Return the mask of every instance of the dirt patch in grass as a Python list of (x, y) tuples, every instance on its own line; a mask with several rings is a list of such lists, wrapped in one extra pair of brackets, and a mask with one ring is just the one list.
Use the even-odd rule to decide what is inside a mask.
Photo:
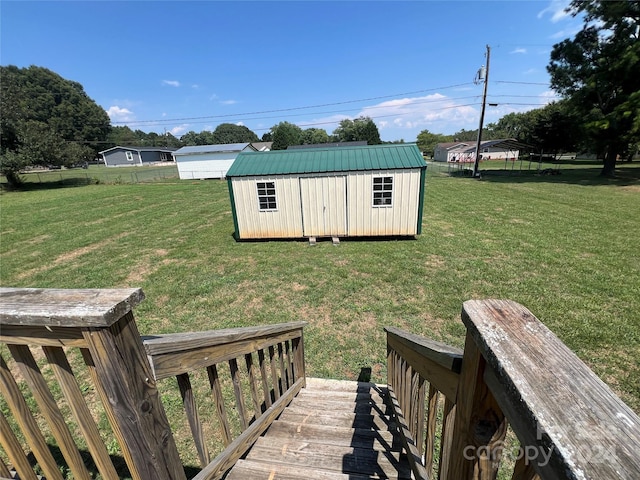
[(165, 258), (160, 261), (158, 261), (157, 257), (165, 257), (169, 252), (165, 249), (155, 249), (152, 254), (144, 257), (135, 266), (124, 281), (125, 285), (139, 284), (143, 282), (151, 275), (157, 271), (161, 266), (170, 264), (175, 262), (175, 260)]
[(25, 242), (29, 245), (34, 245), (42, 243), (51, 238), (51, 236), (47, 234), (43, 234), (45, 235), (40, 235), (29, 240)]
[(442, 256), (431, 254), (431, 255), (426, 256), (424, 266), (431, 270), (438, 270), (443, 268), (446, 266), (446, 262)]
[(21, 280), (42, 272), (47, 271), (58, 265), (70, 262), (82, 256), (101, 249), (110, 244), (128, 235), (128, 232), (124, 232), (113, 237), (104, 240), (104, 241), (95, 243), (60, 255), (53, 260), (50, 264), (44, 265), (24, 272), (16, 276), (17, 279)]

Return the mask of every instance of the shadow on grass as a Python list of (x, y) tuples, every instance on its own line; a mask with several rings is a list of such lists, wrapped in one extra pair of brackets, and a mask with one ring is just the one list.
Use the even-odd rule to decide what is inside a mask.
[(61, 188), (77, 187), (90, 185), (96, 183), (93, 179), (89, 179), (84, 177), (79, 177), (75, 178), (67, 178), (55, 181), (37, 182), (26, 181), (16, 187), (12, 186), (7, 183), (0, 183), (0, 188), (4, 191), (36, 191), (49, 190)]
[(558, 169), (548, 169), (540, 171), (530, 170), (481, 170), (481, 180), (499, 183), (541, 183), (572, 184), (586, 186), (597, 186), (608, 185), (625, 187), (626, 186), (640, 186), (640, 164), (636, 166), (618, 166), (613, 177), (600, 176), (601, 169), (599, 166), (592, 168), (569, 168), (563, 169), (561, 165)]
[[(74, 478), (64, 459), (64, 457), (59, 447), (52, 445), (48, 445), (52, 456), (56, 462), (63, 478)], [(131, 479), (132, 477), (123, 457), (118, 455), (109, 455), (119, 479)], [(92, 479), (93, 478), (99, 478), (99, 472), (90, 453), (85, 450), (79, 450), (80, 455)], [(187, 478), (192, 478), (200, 472), (201, 468), (190, 466), (183, 466)], [(34, 469), (34, 472), (39, 471), (38, 463), (32, 452), (27, 455), (27, 460)]]
[[(340, 242), (348, 242), (352, 243), (361, 242), (384, 242), (403, 241), (416, 240), (418, 236), (410, 235), (405, 236), (393, 235), (386, 236), (377, 236), (339, 237)], [(287, 242), (308, 243), (310, 239), (301, 237), (289, 238), (267, 238), (245, 239), (238, 239), (235, 233), (232, 233), (231, 236), (237, 243), (256, 243), (279, 242)], [(317, 237), (316, 242), (317, 244), (324, 243), (332, 243), (332, 237)]]

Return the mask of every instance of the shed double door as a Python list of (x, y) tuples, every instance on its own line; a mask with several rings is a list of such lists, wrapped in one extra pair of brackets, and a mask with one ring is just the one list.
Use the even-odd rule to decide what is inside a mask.
[(300, 186), (302, 210), (303, 232), (304, 237), (329, 236), (345, 236), (347, 232), (347, 217), (346, 176), (330, 176), (326, 177), (300, 177)]

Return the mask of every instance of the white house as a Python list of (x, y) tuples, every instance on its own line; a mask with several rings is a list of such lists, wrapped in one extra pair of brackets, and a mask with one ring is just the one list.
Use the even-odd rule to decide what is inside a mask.
[[(441, 162), (464, 163), (475, 163), (476, 145), (475, 141), (468, 142), (460, 142), (440, 143), (435, 146), (433, 160)], [(480, 146), (481, 160), (496, 159), (502, 159), (517, 160), (519, 156), (519, 149), (522, 144), (513, 139), (503, 139), (499, 140), (494, 140), (482, 141)]]
[(415, 143), (356, 147), (293, 149), (257, 153), (241, 152), (227, 174), (236, 239), (343, 237), (364, 236), (413, 236), (421, 233), (426, 164)]
[(238, 143), (234, 144), (226, 144), (182, 147), (173, 153), (178, 169), (180, 179), (194, 179), (225, 178), (229, 169), (240, 152), (249, 151), (254, 152), (257, 150), (249, 143)]

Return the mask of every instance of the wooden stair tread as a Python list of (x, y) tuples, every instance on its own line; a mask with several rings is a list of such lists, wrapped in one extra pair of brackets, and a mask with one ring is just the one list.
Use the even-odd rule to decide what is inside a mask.
[(398, 451), (402, 448), (398, 439), (392, 432), (367, 429), (358, 429), (308, 424), (299, 424), (277, 420), (269, 428), (266, 435), (271, 438), (286, 438), (292, 440), (304, 440), (313, 439), (314, 442), (336, 445), (349, 445), (362, 448), (372, 448), (376, 450), (385, 450)]
[(396, 424), (387, 417), (378, 416), (365, 413), (343, 412), (309, 414), (307, 410), (296, 408), (286, 409), (278, 420), (299, 424), (310, 424), (341, 427), (352, 428), (365, 428), (377, 430), (388, 430), (392, 431), (396, 428)]
[(322, 480), (411, 479), (411, 472), (407, 457), (403, 451), (395, 423), (388, 414), (386, 401), (387, 387), (365, 382), (341, 381), (307, 378), (307, 387), (303, 388), (262, 436), (255, 443), (243, 460), (239, 460), (226, 477), (230, 480), (263, 479), (278, 480), (317, 479)]
[(304, 466), (321, 469), (332, 470), (344, 473), (352, 473), (365, 474), (375, 478), (387, 478), (400, 475), (400, 478), (410, 478), (412, 472), (405, 456), (398, 452), (379, 451), (347, 445), (339, 445), (319, 444), (312, 441), (300, 441), (285, 439), (262, 438), (258, 440), (247, 457), (248, 460), (261, 461), (265, 458), (268, 462)]
[(304, 467), (285, 465), (276, 463), (260, 462), (248, 460), (239, 460), (228, 475), (226, 476), (226, 480), (297, 480), (305, 479), (324, 480), (368, 480), (372, 477), (350, 473), (348, 474), (328, 470), (314, 469)]
[(344, 402), (332, 400), (328, 400), (319, 398), (316, 399), (307, 397), (297, 397), (291, 402), (290, 406), (303, 408), (309, 411), (339, 412), (339, 411), (359, 413), (369, 413), (385, 415), (387, 410), (386, 405), (376, 403), (367, 401), (355, 402)]

